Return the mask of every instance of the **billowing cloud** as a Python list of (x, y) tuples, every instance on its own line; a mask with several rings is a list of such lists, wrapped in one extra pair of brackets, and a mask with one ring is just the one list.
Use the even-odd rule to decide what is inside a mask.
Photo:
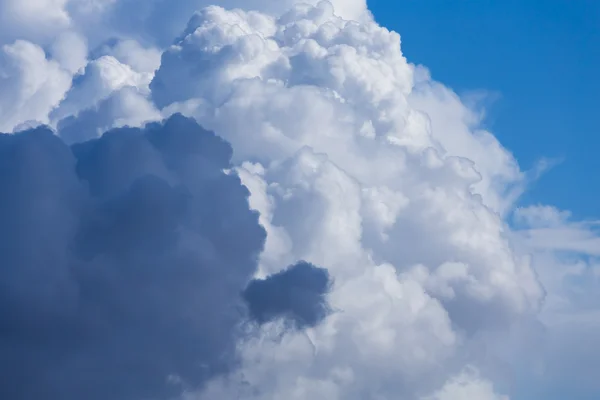
[(0, 319), (0, 350), (3, 355), (0, 368), (5, 379), (0, 389), (0, 398), (23, 399), (163, 399), (182, 391), (181, 385), (194, 385), (234, 364), (237, 327), (244, 317), (240, 293), (254, 274), (265, 236), (256, 213), (248, 209), (248, 192), (236, 175), (222, 172), (230, 166), (231, 147), (226, 142), (181, 116), (173, 116), (163, 124), (149, 125), (145, 130), (123, 129), (107, 133), (102, 138), (69, 147), (45, 128), (0, 137), (0, 184), (5, 195), (0, 201), (1, 228)]
[[(470, 337), (478, 336), (483, 343), (495, 345), (485, 332), (502, 330), (537, 311), (544, 294), (527, 259), (514, 252), (501, 217), (495, 211), (503, 195), (494, 185), (518, 183), (521, 175), (513, 158), (489, 135), (473, 129), (477, 122), (459, 114), (448, 132), (425, 115), (429, 103), (416, 110), (415, 72), (400, 53), (399, 37), (370, 21), (360, 24), (338, 18), (329, 2), (314, 7), (300, 6), (279, 18), (256, 12), (228, 11), (214, 6), (203, 10), (192, 18), (183, 36), (163, 54), (162, 64), (150, 86), (154, 102), (167, 113), (177, 110), (192, 116), (233, 142), (233, 159), (242, 164), (240, 175), (251, 189), (250, 204), (258, 210), (269, 234), (260, 267), (268, 275), (293, 259), (303, 259), (327, 268), (335, 282), (328, 297), (334, 313), (307, 333), (296, 332), (279, 341), (278, 324), (264, 325), (260, 340), (249, 339), (241, 344), (242, 364), (237, 375), (216, 378), (205, 391), (197, 394), (201, 398), (233, 398), (235, 392), (252, 399), (291, 398), (356, 399), (372, 396), (416, 398), (434, 395), (436, 388), (452, 387), (452, 376), (473, 380), (472, 387), (495, 395), (484, 378), (461, 374), (465, 362), (481, 363), (486, 371), (496, 370), (504, 360), (487, 361), (473, 350)], [(481, 171), (469, 156), (479, 154), (484, 149), (498, 155)], [(470, 115), (457, 97), (434, 105), (451, 115), (453, 106)], [(461, 141), (449, 149), (443, 144), (459, 137)], [(296, 354), (294, 358), (272, 356), (276, 354)]]
[[(274, 225), (285, 225), (300, 258), (311, 257), (320, 264), (340, 263), (346, 253), (353, 260), (364, 250), (371, 250), (375, 262), (392, 262), (399, 271), (422, 264), (443, 274), (455, 285), (463, 286), (467, 297), (490, 304), (499, 301), (510, 313), (534, 309), (541, 294), (530, 268), (515, 257), (503, 232), (504, 226), (499, 217), (489, 209), (494, 199), (475, 197), (471, 190), (484, 176), (467, 157), (474, 150), (457, 146), (451, 154), (438, 139), (446, 133), (429, 125), (424, 115), (410, 106), (414, 72), (400, 53), (398, 36), (372, 23), (360, 25), (337, 18), (328, 2), (315, 7), (299, 7), (277, 19), (258, 13), (231, 12), (215, 7), (203, 10), (192, 19), (183, 38), (163, 54), (163, 62), (151, 85), (153, 99), (158, 106), (187, 113), (228, 138), (234, 144), (234, 160), (253, 159), (268, 167), (264, 175), (267, 191), (277, 203), (273, 218)], [(461, 134), (465, 143), (482, 146), (478, 133), (465, 125)], [(498, 162), (501, 168), (514, 168), (513, 159), (508, 154)], [(502, 151), (494, 140), (490, 151)], [(462, 266), (446, 264), (449, 260), (463, 262)], [(499, 168), (491, 168), (490, 178)]]
[(76, 115), (72, 115), (59, 120), (57, 124), (58, 134), (68, 143), (76, 143), (99, 137), (102, 133), (111, 128), (127, 126), (140, 126), (147, 122), (160, 120), (161, 115), (141, 91), (133, 87), (125, 87), (112, 93), (106, 98), (101, 100), (95, 105), (81, 111)]
[(263, 280), (259, 279), (251, 281), (244, 291), (243, 296), (249, 307), (250, 317), (262, 324), (280, 318), (287, 319), (298, 327), (314, 326), (327, 316), (328, 310), (326, 296), (331, 284), (327, 270), (315, 266), (305, 262), (300, 262), (285, 270), (272, 275)]
[[(411, 65), (402, 54), (399, 35), (376, 24), (363, 1), (227, 0), (211, 6), (208, 0), (163, 1), (121, 0), (0, 1), (0, 45), (0, 130), (12, 132), (43, 124), (52, 126), (0, 137), (0, 264), (5, 265), (0, 278), (0, 350), (7, 355), (0, 367), (9, 384), (1, 387), (0, 396), (18, 400), (31, 398), (113, 400), (312, 399), (521, 400), (525, 392), (542, 397), (578, 377), (585, 395), (597, 389), (591, 373), (562, 375), (557, 360), (564, 358), (575, 372), (580, 359), (594, 372), (593, 352), (581, 345), (597, 325), (597, 222), (573, 222), (569, 213), (546, 207), (513, 208), (531, 177), (491, 133), (481, 127), (481, 111), (429, 76), (425, 67)], [(555, 349), (574, 345), (572, 354)], [(192, 117), (210, 132), (177, 113)]]
[(58, 36), (54, 43), (53, 43), (51, 51), (54, 59), (65, 69), (74, 74), (84, 67), (87, 63), (88, 50), (85, 38), (73, 32), (67, 31)]
[(484, 400), (508, 400), (508, 396), (502, 396), (495, 394), (493, 386), (490, 382), (479, 379), (477, 371), (467, 369), (459, 375), (450, 379), (444, 386), (444, 387), (433, 395), (425, 398), (422, 400), (469, 400), (473, 399)]
[(71, 18), (65, 7), (69, 0), (4, 0), (0, 2), (0, 38), (3, 42), (23, 38), (31, 39), (32, 38), (39, 39), (50, 33), (55, 33), (70, 26), (71, 22)]
[[(175, 2), (164, 0), (1, 0), (0, 4), (0, 42), (7, 42), (19, 38), (36, 41), (44, 45), (50, 44), (59, 36), (66, 32), (81, 32), (95, 45), (111, 37), (129, 37), (162, 46), (167, 46), (180, 31), (192, 14), (196, 11), (214, 3), (209, 0), (179, 0)], [(274, 1), (270, 0), (225, 0), (218, 3), (221, 7), (261, 11), (274, 15), (280, 15), (297, 3), (316, 4), (321, 0), (307, 0), (303, 1), (291, 0)], [(361, 20), (369, 17), (365, 0), (332, 0), (337, 14), (347, 19)]]
[(5, 44), (0, 50), (0, 132), (10, 132), (19, 125), (30, 122), (49, 123), (49, 113), (60, 103), (71, 86), (72, 74), (63, 69), (57, 61), (47, 58), (43, 49), (39, 46), (27, 41), (19, 40), (11, 44)]
[(113, 56), (105, 55), (94, 60), (88, 63), (83, 73), (77, 76), (71, 89), (65, 96), (59, 107), (52, 114), (52, 119), (59, 120), (65, 117), (76, 115), (81, 111), (97, 105), (100, 101), (104, 100), (117, 91), (123, 88), (130, 87), (136, 88), (143, 92), (150, 82), (152, 78), (152, 74), (148, 73), (139, 73), (133, 70), (129, 65), (121, 63)]

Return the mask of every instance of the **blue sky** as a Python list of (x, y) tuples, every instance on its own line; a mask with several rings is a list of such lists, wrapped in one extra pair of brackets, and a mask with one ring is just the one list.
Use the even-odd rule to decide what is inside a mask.
[(486, 124), (515, 155), (524, 169), (530, 168), (539, 159), (543, 157), (563, 160), (532, 186), (522, 199), (523, 204), (542, 202), (573, 211), (575, 218), (600, 218), (600, 204), (597, 199), (600, 189), (600, 178), (593, 178), (600, 170), (600, 158), (597, 154), (600, 143), (600, 118), (598, 112), (600, 84), (597, 74), (600, 69), (600, 2), (595, 0), (527, 0), (517, 1), (483, 0), (474, 1), (408, 0), (401, 1), (369, 0), (369, 7), (381, 24), (401, 34), (403, 51), (410, 62), (425, 65), (431, 70), (433, 78), (451, 87), (459, 93), (482, 89), (490, 91), (494, 100), (489, 104)]

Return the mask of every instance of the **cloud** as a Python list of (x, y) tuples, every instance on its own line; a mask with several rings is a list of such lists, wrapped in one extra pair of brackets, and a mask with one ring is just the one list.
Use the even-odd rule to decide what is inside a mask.
[(86, 66), (83, 74), (76, 76), (71, 89), (66, 95), (64, 100), (57, 109), (53, 112), (52, 117), (55, 120), (59, 120), (65, 117), (75, 115), (80, 111), (95, 106), (101, 101), (107, 98), (116, 91), (126, 87), (133, 87), (138, 89), (143, 92), (150, 82), (152, 78), (152, 74), (146, 73), (140, 73), (132, 69), (129, 65), (121, 63), (113, 56), (106, 55), (89, 62)]
[[(358, 24), (338, 18), (328, 2), (312, 7), (296, 7), (279, 18), (261, 13), (209, 7), (193, 16), (182, 36), (163, 55), (161, 65), (150, 85), (151, 97), (164, 114), (181, 111), (227, 138), (233, 145), (233, 159), (244, 182), (251, 188), (250, 205), (261, 212), (261, 222), (268, 231), (266, 246), (259, 263), (262, 276), (278, 273), (282, 266), (300, 258), (326, 268), (334, 281), (327, 300), (336, 312), (308, 330), (281, 336), (278, 322), (263, 324), (257, 335), (240, 342), (241, 365), (235, 372), (213, 379), (204, 390), (188, 393), (194, 398), (294, 398), (353, 399), (368, 396), (417, 398), (430, 395), (473, 362), (489, 373), (504, 361), (501, 356), (491, 361), (474, 350), (473, 335), (491, 347), (498, 346), (488, 332), (504, 331), (522, 319), (533, 318), (545, 295), (526, 257), (514, 252), (502, 218), (494, 211), (500, 209), (506, 185), (518, 183), (522, 176), (513, 158), (490, 134), (478, 131), (478, 121), (447, 88), (444, 93), (452, 100), (415, 107), (417, 85), (436, 85), (417, 76), (400, 51), (400, 37), (370, 21)], [(441, 114), (458, 115), (449, 129), (426, 116), (434, 105)], [(496, 156), (481, 168), (472, 159), (487, 151)], [(468, 377), (477, 389), (480, 378)], [(444, 145), (462, 139), (450, 149)]]
[(161, 61), (161, 51), (154, 47), (145, 47), (135, 40), (131, 39), (121, 39), (113, 38), (106, 41), (93, 50), (93, 58), (96, 59), (105, 56), (111, 56), (118, 60), (122, 64), (130, 66), (135, 71), (143, 73), (152, 73), (159, 68)]
[(88, 52), (86, 39), (75, 33), (67, 31), (58, 36), (52, 46), (52, 50), (53, 58), (65, 69), (74, 74), (87, 65), (87, 54)]
[[(594, 352), (581, 344), (597, 326), (597, 224), (572, 220), (569, 213), (550, 207), (521, 208), (510, 215), (520, 194), (540, 171), (523, 172), (513, 156), (482, 124), (482, 107), (433, 80), (425, 67), (410, 65), (401, 51), (399, 35), (376, 24), (363, 1), (227, 1), (211, 6), (209, 1), (73, 0), (27, 2), (0, 1), (0, 44), (0, 130), (28, 132), (0, 136), (0, 263), (7, 266), (0, 275), (0, 349), (6, 355), (0, 369), (8, 379), (0, 394), (8, 398), (151, 400), (181, 399), (413, 399), (442, 400), (523, 398), (523, 387), (513, 388), (517, 372), (538, 397), (569, 386), (580, 359), (595, 372)], [(591, 373), (579, 375), (585, 393), (596, 391)], [(561, 373), (560, 358), (569, 359), (571, 374)], [(177, 113), (192, 117), (215, 135)]]
[(6, 42), (25, 37), (27, 39), (38, 39), (49, 33), (54, 33), (63, 29), (68, 28), (71, 23), (71, 18), (65, 7), (69, 0), (3, 0), (0, 4), (0, 21), (2, 28), (0, 28), (0, 42)]
[(563, 211), (551, 206), (540, 206), (521, 207), (516, 209), (514, 213), (514, 218), (516, 222), (528, 227), (555, 227), (565, 224), (572, 214), (568, 211)]
[[(180, 0), (175, 3), (165, 0), (146, 1), (142, 0), (3, 0), (0, 4), (0, 43), (7, 42), (20, 38), (46, 45), (65, 32), (76, 32), (84, 34), (94, 46), (109, 38), (126, 36), (163, 47), (168, 46), (194, 12), (213, 3), (209, 0)], [(277, 1), (267, 0), (226, 0), (218, 3), (225, 8), (240, 8), (265, 12), (274, 15), (280, 15), (296, 4), (316, 5), (321, 0), (308, 0), (304, 1), (292, 0)], [(361, 20), (369, 17), (365, 0), (332, 0), (337, 12), (343, 18)]]
[(182, 387), (168, 382), (168, 376), (175, 376), (185, 384), (194, 385), (234, 364), (237, 325), (244, 319), (240, 293), (253, 276), (265, 236), (256, 213), (248, 209), (248, 192), (236, 175), (222, 172), (230, 166), (231, 147), (226, 142), (181, 116), (173, 116), (163, 124), (148, 125), (144, 130), (126, 128), (106, 133), (102, 138), (69, 147), (44, 127), (0, 138), (0, 182), (3, 192), (0, 209), (3, 222), (0, 232), (2, 272), (0, 276), (1, 353), (0, 369), (6, 379), (0, 390), (1, 398), (26, 399), (38, 397), (49, 399), (159, 399), (179, 393)]
[[(451, 141), (453, 132), (429, 125), (424, 115), (412, 109), (413, 71), (399, 51), (399, 37), (372, 22), (360, 25), (336, 18), (330, 5), (323, 3), (314, 8), (296, 8), (277, 20), (266, 15), (209, 7), (194, 16), (180, 41), (168, 49), (150, 87), (154, 101), (163, 111), (178, 110), (191, 115), (232, 141), (235, 161), (255, 160), (267, 167), (264, 176), (268, 193), (275, 202), (272, 224), (283, 227), (293, 242), (295, 256), (330, 267), (332, 263), (348, 266), (340, 260), (359, 258), (367, 248), (376, 262), (392, 262), (400, 272), (421, 263), (434, 270), (451, 260), (462, 259), (474, 286), (466, 295), (491, 306), (498, 301), (510, 314), (535, 309), (542, 294), (527, 263), (514, 257), (500, 218), (488, 208), (495, 208), (495, 200), (472, 195), (483, 175), (468, 157), (484, 150), (498, 153), (498, 160), (484, 176), (506, 169), (515, 180), (519, 174), (514, 160), (495, 140), (483, 141), (471, 122), (460, 126), (466, 147), (455, 146), (453, 154), (442, 146), (440, 138)], [(468, 111), (457, 99), (454, 105), (468, 115)]]
[[(181, 28), (195, 11), (214, 4), (208, 0), (185, 0), (175, 3), (165, 0), (159, 0), (150, 2), (139, 0), (117, 0), (110, 11), (111, 25), (118, 31), (142, 35), (147, 39), (155, 41), (159, 45), (165, 46), (169, 45), (174, 37), (180, 33)], [(293, 6), (297, 4), (316, 5), (321, 0), (309, 0), (305, 1), (289, 0), (278, 1), (266, 0), (225, 0), (218, 3), (219, 6), (230, 9), (237, 8), (258, 11), (272, 15), (280, 15), (286, 12)], [(368, 17), (365, 0), (333, 0), (336, 11), (340, 16), (349, 19), (360, 19)]]
[(571, 212), (559, 210), (551, 206), (531, 206), (515, 210), (514, 218), (521, 228), (515, 232), (519, 240), (525, 243), (530, 249), (563, 252), (570, 252), (578, 254), (586, 254), (592, 256), (600, 256), (600, 238), (598, 234), (599, 221), (571, 221)]
[(39, 46), (27, 41), (19, 40), (11, 44), (4, 45), (0, 51), (0, 131), (9, 132), (21, 124), (33, 121), (40, 123), (49, 123), (48, 115), (61, 101), (71, 86), (71, 74), (62, 68), (58, 62), (47, 58), (43, 49)]
[(280, 317), (289, 318), (297, 327), (314, 326), (327, 316), (328, 309), (325, 297), (331, 284), (327, 270), (318, 268), (311, 264), (304, 262), (299, 262), (285, 270), (270, 276), (263, 280), (253, 280), (244, 291), (243, 296), (248, 304), (251, 317), (259, 323), (264, 323)]
[(508, 397), (495, 394), (493, 386), (490, 382), (479, 379), (477, 371), (467, 370), (448, 381), (443, 388), (432, 396), (422, 399), (425, 400), (469, 400), (473, 399), (484, 400), (508, 400)]
[(544, 325), (544, 332), (537, 344), (534, 355), (536, 362), (535, 372), (528, 375), (524, 390), (526, 395), (556, 399), (572, 396), (583, 399), (591, 399), (600, 389), (594, 377), (599, 369), (598, 356), (599, 342), (593, 338), (593, 334), (598, 328), (600, 320), (599, 297), (600, 289), (598, 248), (600, 241), (597, 221), (574, 221), (570, 212), (545, 205), (538, 205), (516, 209), (514, 217), (517, 224), (515, 232), (515, 242), (530, 252), (537, 273), (547, 292), (545, 305), (539, 316)]
[(161, 120), (161, 115), (147, 98), (143, 92), (133, 87), (124, 87), (112, 93), (106, 98), (101, 100), (95, 105), (81, 111), (76, 115), (66, 117), (58, 121), (57, 126), (58, 135), (69, 144), (85, 141), (99, 137), (104, 131), (114, 128), (128, 126), (140, 126), (147, 122)]

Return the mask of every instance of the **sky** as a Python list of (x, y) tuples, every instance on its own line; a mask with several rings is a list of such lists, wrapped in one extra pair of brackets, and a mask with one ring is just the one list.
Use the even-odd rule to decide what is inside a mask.
[(225, 0), (216, 5), (207, 0), (0, 0), (0, 215), (0, 398), (63, 400), (368, 400), (590, 400), (600, 398), (600, 220), (593, 177), (599, 161), (592, 154), (597, 140), (594, 112), (598, 58), (598, 6), (584, 1), (465, 2), (332, 0)]
[(600, 185), (583, 177), (600, 170), (600, 160), (594, 150), (600, 142), (600, 131), (597, 110), (600, 81), (593, 76), (600, 68), (600, 3), (594, 0), (458, 1), (425, 0), (415, 1), (400, 1), (370, 0), (369, 8), (381, 24), (400, 33), (403, 39), (403, 51), (412, 62), (427, 65), (434, 77), (460, 93), (481, 92), (488, 94), (486, 123), (506, 147), (511, 150), (524, 168), (531, 168), (538, 160), (546, 158), (557, 163), (523, 197), (522, 204), (549, 202), (561, 208), (568, 209), (581, 218), (599, 218), (600, 204), (597, 200)]

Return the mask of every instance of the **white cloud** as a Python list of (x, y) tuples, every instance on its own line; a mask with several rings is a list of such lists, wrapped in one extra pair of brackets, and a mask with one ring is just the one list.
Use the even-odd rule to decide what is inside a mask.
[(96, 138), (109, 129), (127, 126), (137, 127), (149, 122), (161, 120), (161, 114), (136, 87), (126, 86), (112, 93), (106, 98), (101, 100), (96, 104), (79, 112), (76, 116), (69, 116), (57, 122), (57, 132), (68, 144), (80, 142)]
[[(480, 133), (476, 120), (458, 98), (435, 105), (438, 111), (456, 119), (447, 131), (413, 108), (414, 71), (401, 54), (398, 36), (370, 22), (357, 25), (335, 17), (329, 5), (322, 4), (317, 8), (299, 8), (278, 19), (261, 14), (210, 7), (195, 15), (180, 41), (168, 49), (151, 85), (152, 96), (165, 113), (183, 111), (232, 142), (236, 162), (254, 161), (243, 168), (242, 178), (252, 190), (251, 204), (262, 212), (269, 236), (262, 258), (262, 274), (278, 271), (287, 259), (303, 259), (327, 268), (336, 282), (330, 297), (336, 313), (311, 332), (294, 334), (279, 342), (273, 326), (263, 329), (261, 338), (240, 344), (244, 361), (238, 375), (216, 379), (199, 398), (228, 398), (241, 391), (248, 398), (353, 398), (425, 395), (461, 370), (459, 359), (469, 359), (464, 331), (470, 334), (504, 328), (537, 311), (543, 294), (528, 260), (513, 252), (506, 226), (494, 209), (501, 208), (505, 187), (522, 179), (516, 162), (489, 133)], [(465, 393), (484, 393), (495, 396), (484, 381), (471, 383)], [(493, 155), (482, 171), (471, 158), (487, 152)], [(485, 185), (474, 186), (485, 177)]]
[(149, 73), (153, 74), (160, 65), (162, 52), (156, 48), (152, 47), (144, 47), (137, 41), (130, 39), (125, 39), (123, 40), (119, 40), (115, 43), (111, 45), (103, 45), (99, 51), (105, 53), (102, 55), (109, 55), (114, 57), (122, 63), (129, 66), (134, 70), (141, 73)]
[[(182, 0), (175, 3), (168, 0), (158, 0), (150, 2), (142, 0), (117, 0), (109, 13), (112, 18), (108, 21), (114, 29), (120, 32), (135, 33), (163, 45), (169, 44), (175, 36), (179, 34), (182, 26), (186, 23), (193, 12), (216, 3), (209, 0)], [(246, 10), (258, 11), (272, 15), (280, 15), (286, 12), (295, 4), (317, 5), (322, 0), (283, 0), (279, 1), (269, 0), (224, 0), (215, 4), (228, 9), (239, 8)], [(332, 0), (337, 14), (347, 19), (361, 20), (369, 17), (365, 0)]]
[(114, 93), (124, 88), (129, 87), (136, 88), (143, 93), (148, 91), (147, 87), (152, 78), (153, 73), (142, 73), (134, 71), (129, 65), (121, 63), (113, 56), (105, 55), (88, 63), (83, 73), (75, 78), (73, 86), (59, 106), (51, 115), (53, 121), (58, 121), (69, 116), (76, 115), (80, 112), (88, 108), (96, 106), (99, 102), (106, 99)]
[(71, 23), (71, 18), (65, 7), (69, 0), (2, 0), (0, 3), (0, 43), (4, 43), (16, 39), (41, 39), (45, 35), (58, 32), (69, 27)]
[[(33, 40), (44, 45), (52, 42), (56, 36), (68, 30), (83, 32), (94, 45), (114, 36), (128, 36), (164, 46), (171, 42), (194, 12), (213, 3), (209, 0), (180, 0), (176, 2), (167, 0), (3, 0), (0, 3), (0, 44), (17, 39)], [(321, 0), (284, 0), (280, 1), (268, 0), (225, 0), (217, 3), (226, 8), (240, 8), (265, 12), (274, 15), (279, 15), (287, 11), (294, 5), (303, 3), (315, 5)], [(332, 0), (337, 14), (347, 19), (361, 20), (369, 17), (365, 0)]]
[(65, 69), (74, 74), (76, 73), (86, 65), (87, 61), (87, 51), (88, 53), (86, 39), (75, 33), (67, 31), (61, 34), (52, 45), (52, 57)]
[[(355, 203), (353, 214), (343, 215), (329, 224), (341, 231), (314, 243), (330, 243), (324, 253), (330, 252), (332, 239), (349, 236), (347, 248), (356, 248), (361, 240), (382, 261), (392, 261), (400, 270), (421, 262), (434, 269), (456, 256), (464, 260), (488, 300), (499, 297), (516, 310), (534, 309), (540, 294), (529, 266), (514, 259), (501, 220), (470, 193), (470, 186), (481, 178), (473, 163), (465, 158), (472, 149), (458, 147), (452, 155), (439, 144), (428, 124), (422, 124), (422, 115), (412, 110), (408, 102), (412, 87), (412, 70), (399, 51), (399, 37), (374, 24), (358, 25), (337, 19), (325, 5), (313, 10), (298, 9), (277, 21), (261, 15), (210, 8), (195, 17), (186, 37), (163, 56), (164, 62), (151, 85), (155, 99), (160, 106), (175, 102), (169, 109), (185, 111), (234, 143), (234, 159), (256, 159), (267, 165), (306, 153), (305, 146), (313, 150), (323, 161), (306, 162), (311, 166), (293, 170), (297, 179), (328, 160), (341, 171), (333, 187), (338, 187), (346, 175), (356, 182), (355, 195), (347, 188), (329, 211), (310, 210), (320, 223), (327, 222), (322, 218), (344, 210), (340, 206)], [(361, 197), (363, 193), (389, 193), (377, 209), (367, 203), (362, 210)], [(477, 143), (484, 148), (477, 135), (466, 126), (462, 134), (468, 143)], [(490, 145), (490, 152), (504, 151), (495, 140)], [(507, 157), (508, 169), (517, 168), (512, 157)], [(396, 209), (400, 198), (402, 210), (389, 215), (388, 209)], [(271, 175), (277, 188), (282, 185), (281, 178)], [(298, 246), (308, 234), (303, 232), (295, 242)], [(365, 135), (364, 124), (372, 126), (371, 135)], [(317, 236), (321, 228), (312, 227), (312, 236)], [(499, 161), (494, 167), (502, 169), (506, 165)], [(320, 256), (313, 262), (322, 263), (325, 256)]]
[(29, 121), (36, 121), (40, 123), (49, 123), (48, 114), (57, 106), (71, 86), (71, 74), (60, 66), (58, 62), (47, 58), (42, 48), (30, 42), (20, 40), (8, 45), (4, 45), (0, 51), (0, 131), (10, 132), (16, 127)]
[(595, 256), (600, 256), (600, 237), (599, 233), (600, 221), (570, 221), (571, 213), (567, 211), (562, 211), (550, 206), (531, 206), (526, 208), (520, 208), (515, 211), (515, 221), (523, 225), (523, 229), (516, 232), (519, 240), (529, 248), (540, 251), (570, 252)]
[(448, 381), (441, 390), (434, 394), (423, 399), (424, 400), (475, 400), (508, 400), (508, 396), (497, 395), (494, 391), (493, 386), (490, 382), (479, 379), (477, 371), (467, 370), (466, 371)]
[(597, 221), (573, 221), (570, 212), (545, 205), (537, 205), (515, 210), (515, 219), (518, 224), (514, 242), (531, 253), (534, 267), (547, 292), (545, 305), (539, 317), (545, 328), (536, 352), (538, 364), (531, 391), (539, 396), (568, 395), (584, 399), (592, 399), (600, 389), (596, 377), (600, 368), (599, 355), (600, 343), (594, 334), (600, 327), (600, 238)]
[(198, 399), (229, 398), (239, 395), (246, 399), (267, 399), (287, 397), (302, 399), (361, 399), (367, 396), (385, 399), (400, 396), (412, 397), (425, 382), (430, 384), (441, 364), (450, 357), (458, 339), (443, 308), (437, 301), (426, 294), (415, 281), (397, 278), (393, 267), (389, 265), (374, 266), (356, 264), (348, 267), (360, 268), (362, 272), (339, 283), (331, 296), (332, 307), (341, 310), (316, 328), (305, 332), (289, 333), (281, 338), (277, 324), (264, 327), (261, 336), (242, 344), (243, 367), (236, 375), (215, 380), (200, 395), (189, 397)]
[[(530, 178), (489, 130), (483, 129), (480, 109), (431, 78), (425, 68), (410, 65), (400, 50), (400, 36), (373, 22), (363, 0), (319, 2), (293, 6), (297, 1), (223, 1), (219, 5), (244, 11), (209, 6), (210, 1), (67, 0), (59, 1), (0, 1), (3, 18), (12, 22), (0, 30), (0, 43), (6, 41), (0, 60), (0, 132), (26, 124), (51, 123), (67, 143), (88, 140), (113, 127), (142, 125), (179, 111), (194, 118), (232, 143), (235, 169), (251, 193), (250, 206), (258, 211), (268, 236), (256, 275), (263, 277), (302, 259), (327, 268), (335, 282), (329, 297), (334, 312), (315, 328), (283, 334), (279, 321), (253, 328), (238, 346), (241, 364), (233, 373), (215, 378), (204, 390), (189, 389), (188, 398), (299, 399), (356, 399), (501, 400), (498, 369), (516, 367), (523, 357), (518, 350), (546, 299), (541, 317), (556, 344), (574, 343), (564, 322), (582, 324), (581, 337), (599, 321), (595, 303), (598, 281), (597, 264), (589, 259), (600, 255), (600, 242), (595, 222), (572, 222), (569, 213), (545, 206), (516, 209), (514, 216), (519, 228), (514, 232), (505, 220)], [(576, 254), (575, 259), (566, 260), (563, 253)], [(550, 380), (542, 380), (536, 384), (551, 386)]]
[(473, 162), (481, 176), (481, 181), (475, 185), (476, 191), (483, 196), (487, 205), (499, 212), (503, 212), (512, 205), (515, 199), (511, 194), (515, 184), (519, 184), (524, 178), (515, 159), (509, 151), (502, 146), (492, 133), (480, 127), (482, 115), (471, 108), (467, 107), (455, 93), (441, 84), (431, 80), (427, 71), (421, 67), (417, 67), (417, 80), (416, 85), (409, 98), (410, 104), (417, 109), (426, 113), (431, 121), (433, 135), (443, 146), (447, 152), (465, 157)]
[(514, 218), (517, 223), (525, 224), (528, 227), (540, 228), (547, 227), (557, 227), (566, 223), (569, 218), (570, 220), (571, 214), (569, 211), (561, 211), (554, 207), (541, 205), (537, 206), (521, 207), (515, 210), (514, 214)]

